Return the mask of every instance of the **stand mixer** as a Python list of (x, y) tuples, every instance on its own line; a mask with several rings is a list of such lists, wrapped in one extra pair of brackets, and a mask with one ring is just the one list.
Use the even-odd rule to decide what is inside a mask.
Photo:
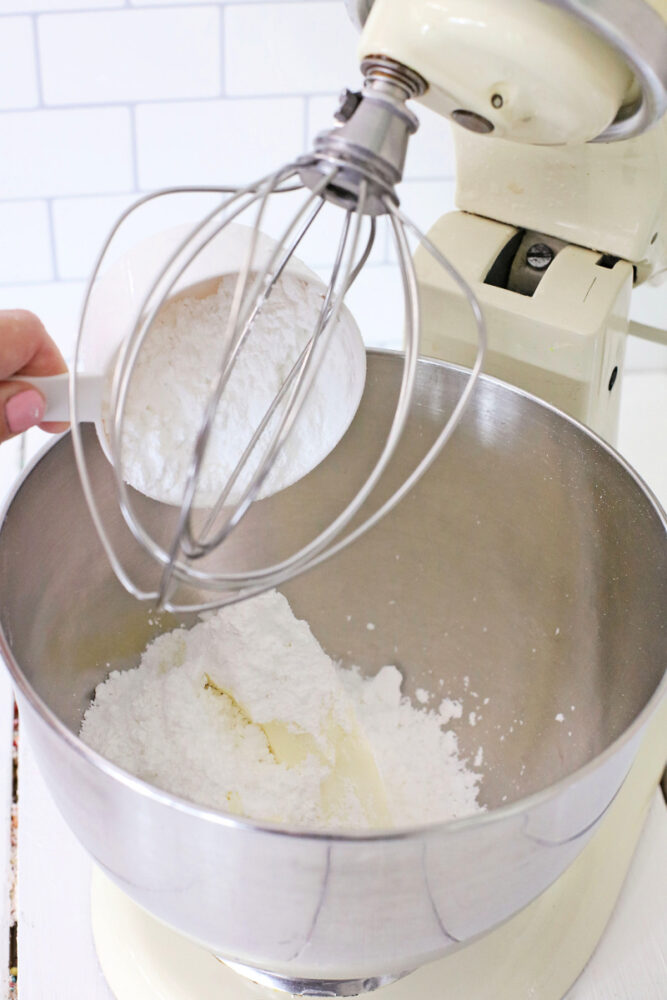
[[(375, 75), (424, 80), (409, 94), (456, 121), (460, 212), (439, 220), (428, 235), (432, 245), (462, 271), (464, 286), (450, 277), (432, 253), (419, 248), (414, 259), (422, 310), (421, 353), (470, 366), (474, 360), (476, 331), (470, 320), (470, 300), (460, 289), (468, 286), (482, 306), (489, 334), (487, 371), (532, 392), (590, 426), (613, 443), (632, 283), (647, 280), (667, 267), (667, 128), (659, 121), (667, 105), (667, 6), (663, 0), (583, 3), (576, 0), (376, 0), (372, 3), (347, 4), (365, 24), (359, 54)], [(321, 981), (265, 975), (238, 962), (228, 965), (251, 981), (295, 995), (344, 996), (377, 990), (389, 1000), (523, 1000), (560, 1000), (587, 961), (611, 912), (665, 759), (667, 714), (664, 692), (622, 751), (624, 779), (584, 846), (536, 892), (513, 904), (498, 904), (496, 919), (459, 937), (467, 943), (401, 982), (401, 969), (382, 975)], [(202, 948), (162, 925), (101, 876), (95, 879), (93, 923), (100, 959), (118, 1000), (241, 999), (258, 994)], [(72, 758), (75, 780), (104, 810), (106, 794), (87, 780), (84, 765)], [(363, 100), (346, 94), (342, 110), (348, 137)], [(539, 830), (544, 839), (549, 821), (557, 827), (562, 813), (546, 811)], [(513, 946), (513, 974), (497, 974)], [(313, 843), (304, 844), (315, 869), (322, 860)], [(592, 792), (584, 779), (577, 795), (584, 801)], [(372, 843), (358, 870), (372, 863)], [(160, 981), (159, 969), (168, 969), (168, 981)], [(337, 845), (340, 861), (348, 845)], [(265, 843), (258, 837), (258, 860)]]

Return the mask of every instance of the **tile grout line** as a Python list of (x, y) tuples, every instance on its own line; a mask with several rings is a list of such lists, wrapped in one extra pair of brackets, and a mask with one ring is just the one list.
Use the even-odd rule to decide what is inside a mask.
[[(128, 187), (123, 190), (118, 189), (102, 191), (95, 191), (80, 193), (45, 194), (24, 196), (18, 196), (14, 198), (0, 198), (0, 208), (4, 205), (21, 204), (33, 202), (42, 202), (49, 198), (55, 200), (82, 200), (87, 198), (94, 199), (119, 197), (126, 196), (133, 193)], [(151, 193), (147, 191), (144, 193)]]
[(139, 191), (139, 174), (137, 120), (137, 106), (135, 102), (127, 105), (130, 118), (130, 140), (132, 168), (132, 177), (134, 192)]
[[(122, 7), (115, 6), (88, 8), (62, 8), (58, 9), (44, 8), (38, 8), (32, 11), (26, 11), (19, 8), (7, 11), (0, 11), (0, 20), (7, 18), (26, 16), (34, 17), (44, 13), (56, 15), (73, 14), (84, 14), (122, 10)], [(285, 2), (290, 2), (290, 0), (285, 0)], [(272, 0), (267, 1), (272, 3)]]
[[(44, 200), (50, 198), (54, 200), (82, 200), (88, 198), (95, 199), (113, 197), (120, 197), (132, 192), (127, 189), (123, 190), (115, 189), (79, 193), (75, 192), (68, 193), (47, 195), (43, 194), (22, 195), (11, 198), (3, 198), (0, 194), (0, 207), (4, 205), (17, 204)], [(449, 183), (453, 183), (454, 179), (453, 175), (444, 175), (440, 176), (405, 177), (399, 186), (399, 192), (402, 185), (413, 184), (417, 183), (421, 185)], [(136, 193), (149, 193), (153, 190), (137, 186)]]
[[(88, 277), (88, 273), (83, 273), (79, 276), (60, 277), (56, 279), (41, 279), (4, 282), (0, 280), (0, 289), (27, 289), (44, 286), (73, 286), (84, 285)], [(381, 259), (368, 262), (365, 266), (371, 269), (387, 267), (395, 268), (397, 261), (382, 257)], [(316, 258), (311, 265), (315, 267), (324, 266), (330, 266), (333, 261)], [(138, 192), (137, 197), (141, 197)]]
[(38, 14), (32, 14), (30, 19), (32, 28), (33, 53), (35, 61), (35, 76), (37, 88), (37, 94), (38, 102), (35, 110), (40, 110), (44, 109), (44, 92), (40, 50), (38, 32)]
[(303, 122), (303, 153), (306, 154), (308, 152), (311, 145), (310, 138), (310, 122), (311, 114), (310, 95), (304, 95)]
[[(221, 102), (227, 103), (258, 102), (293, 100), (302, 100), (306, 97), (336, 99), (330, 90), (296, 91), (261, 91), (249, 93), (230, 93), (225, 90), (224, 94), (211, 94), (196, 96), (142, 97), (133, 103), (152, 106), (175, 105)], [(30, 114), (36, 111), (54, 112), (99, 111), (122, 108), (128, 103), (126, 98), (113, 98), (106, 100), (101, 100), (43, 103), (33, 107), (8, 107), (0, 108), (0, 117), (21, 114)]]
[[(33, 14), (66, 15), (106, 13), (149, 10), (154, 11), (172, 11), (181, 7), (186, 9), (194, 7), (215, 7), (222, 8), (230, 6), (245, 6), (242, 0), (196, 0), (190, 4), (187, 0), (182, 0), (182, 4), (166, 3), (144, 3), (134, 4), (129, 0), (124, 0), (119, 4), (110, 4), (92, 7), (81, 7), (43, 8), (30, 12), (26, 12), (20, 8), (8, 11), (0, 11), (0, 19), (24, 16), (28, 13)], [(262, 3), (273, 6), (281, 4), (289, 5), (304, 2), (304, 0), (261, 0), (261, 2), (251, 6), (258, 6)], [(337, 0), (307, 0), (311, 3), (328, 3), (333, 5)]]
[(221, 5), (219, 8), (219, 44), (220, 48), (219, 55), (219, 72), (220, 98), (227, 98), (226, 87), (226, 16), (225, 7)]
[(56, 282), (61, 282), (61, 277), (58, 262), (55, 231), (54, 206), (54, 200), (52, 196), (46, 199), (48, 219), (49, 238), (51, 262), (53, 275)]
[(0, 289), (28, 289), (43, 286), (56, 286), (76, 285), (85, 283), (87, 275), (82, 275), (81, 277), (75, 278), (69, 277), (45, 279), (24, 280), (11, 282), (6, 282), (0, 281)]

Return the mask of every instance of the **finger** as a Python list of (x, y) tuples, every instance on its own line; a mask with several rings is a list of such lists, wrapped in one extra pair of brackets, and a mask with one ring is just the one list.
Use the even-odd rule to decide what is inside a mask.
[(39, 429), (49, 433), (59, 434), (69, 429), (70, 425), (68, 422), (56, 421), (43, 421), (38, 424)]
[(59, 350), (47, 333), (43, 325), (36, 315), (24, 310), (0, 310), (0, 380), (17, 375), (26, 375), (43, 376), (61, 373), (67, 371), (67, 366)]
[[(1, 310), (0, 315), (0, 379), (18, 375), (46, 376), (67, 371), (67, 366), (59, 350), (47, 333), (38, 317), (26, 310)], [(5, 388), (0, 399), (0, 441), (35, 425), (48, 432), (61, 433), (70, 426), (65, 422), (40, 421), (35, 418), (44, 412), (41, 394), (14, 400), (9, 406), (9, 413), (4, 413), (8, 402), (19, 394), (19, 389), (37, 391), (27, 383), (18, 388)]]
[(42, 395), (28, 383), (18, 382), (1, 382), (0, 387), (0, 442), (7, 440), (12, 437), (25, 431), (31, 427), (39, 425), (43, 418), (45, 409), (45, 401)]
[(61, 421), (46, 421), (42, 419), (46, 409), (46, 404), (42, 393), (27, 380), (0, 383), (0, 442), (35, 426), (46, 432), (58, 434), (68, 430), (70, 423)]

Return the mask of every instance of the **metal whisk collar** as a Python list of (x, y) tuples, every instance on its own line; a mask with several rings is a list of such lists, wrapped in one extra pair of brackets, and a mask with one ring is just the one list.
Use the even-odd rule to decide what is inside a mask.
[[(424, 92), (427, 84), (413, 72), (381, 58), (364, 62), (365, 84), (361, 95), (346, 94), (338, 117), (344, 124), (317, 137), (314, 152), (245, 187), (173, 188), (144, 197), (120, 217), (102, 249), (87, 288), (75, 354), (75, 373), (79, 370), (84, 332), (92, 289), (114, 237), (130, 213), (151, 200), (165, 195), (196, 191), (229, 195), (181, 240), (156, 275), (121, 350), (111, 387), (109, 441), (119, 507), (132, 535), (158, 567), (159, 583), (150, 589), (140, 586), (124, 565), (100, 516), (77, 421), (77, 378), (71, 379), (72, 436), (83, 488), (98, 533), (118, 580), (138, 599), (156, 602), (171, 611), (205, 610), (247, 598), (313, 568), (359, 538), (404, 497), (434, 461), (461, 418), (482, 367), (486, 343), (485, 323), (478, 303), (468, 284), (417, 226), (400, 211), (394, 185), (401, 179), (408, 139), (418, 126), (405, 101)], [(343, 309), (344, 298), (371, 254), (379, 214), (389, 218), (405, 300), (404, 368), (394, 416), (380, 455), (353, 499), (318, 535), (291, 555), (270, 565), (243, 571), (214, 571), (201, 564), (205, 557), (223, 546), (253, 504), (302, 411)], [(225, 335), (226, 350), (217, 373), (194, 448), (175, 529), (168, 547), (149, 534), (123, 477), (123, 433), (129, 386), (144, 342), (161, 309), (194, 259), (231, 223), (251, 211), (254, 215), (252, 235), (237, 280)], [(193, 506), (215, 416), (236, 362), (276, 284), (327, 202), (343, 209), (343, 221), (331, 276), (311, 335), (198, 531), (193, 522)], [(472, 308), (478, 331), (477, 357), (462, 395), (438, 437), (399, 489), (351, 531), (344, 533), (380, 482), (406, 425), (415, 382), (419, 352), (420, 309), (418, 287), (406, 233), (414, 235), (457, 284)], [(266, 259), (259, 266), (257, 251), (262, 225), (271, 199), (301, 190), (306, 195)], [(229, 503), (230, 494), (259, 449), (260, 459), (236, 502)], [(186, 588), (187, 599), (175, 597)]]

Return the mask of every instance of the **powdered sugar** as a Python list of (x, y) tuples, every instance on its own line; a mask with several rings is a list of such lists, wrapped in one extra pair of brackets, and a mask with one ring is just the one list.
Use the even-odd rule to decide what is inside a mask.
[(455, 733), (443, 729), (443, 714), (414, 707), (401, 693), (401, 675), (394, 666), (386, 666), (372, 679), (334, 664), (317, 643), (306, 622), (296, 620), (283, 596), (272, 592), (210, 614), (191, 630), (179, 629), (159, 637), (146, 650), (137, 669), (113, 674), (97, 688), (95, 700), (84, 717), (80, 737), (110, 760), (159, 787), (194, 801), (255, 818), (313, 828), (367, 828), (371, 826), (416, 824), (445, 820), (478, 811), (477, 795), (480, 775), (469, 770), (459, 756)]
[[(166, 503), (181, 504), (196, 440), (225, 350), (227, 325), (237, 277), (229, 273), (202, 294), (183, 295), (166, 304), (154, 322), (142, 346), (130, 384), (125, 411), (122, 466), (125, 480), (142, 492)], [(285, 272), (256, 318), (234, 365), (215, 418), (199, 482), (196, 506), (212, 506), (281, 386), (314, 331), (323, 300), (323, 287), (302, 277)], [(363, 385), (363, 350), (360, 345), (351, 358), (350, 342), (361, 344), (360, 336), (348, 312), (338, 322), (323, 360), (322, 375), (317, 378), (303, 410), (258, 496), (267, 496), (298, 480), (322, 460), (344, 433), (355, 412)], [(247, 483), (277, 426), (274, 416), (229, 498), (233, 502)]]
[(457, 737), (452, 730), (442, 730), (441, 721), (435, 712), (415, 708), (408, 699), (401, 695), (402, 676), (394, 666), (385, 666), (373, 678), (364, 678), (358, 670), (338, 669), (339, 680), (354, 703), (360, 723), (373, 750), (388, 796), (393, 820), (396, 825), (417, 824), (455, 819), (481, 810), (477, 798), (480, 775), (471, 771), (459, 757)]

